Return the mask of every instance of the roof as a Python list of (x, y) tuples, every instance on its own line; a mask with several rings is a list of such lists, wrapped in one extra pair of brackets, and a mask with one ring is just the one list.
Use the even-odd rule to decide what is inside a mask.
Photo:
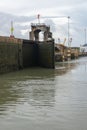
[(87, 45), (87, 44), (84, 44), (83, 47), (86, 47)]

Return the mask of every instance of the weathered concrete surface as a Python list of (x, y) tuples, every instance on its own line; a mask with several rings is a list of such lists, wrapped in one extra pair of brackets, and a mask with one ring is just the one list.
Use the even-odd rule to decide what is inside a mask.
[(27, 40), (23, 40), (22, 50), (23, 54), (23, 65), (24, 69), (26, 67), (30, 67), (33, 66), (31, 67), (36, 66), (38, 65), (38, 44), (36, 42)]
[(7, 37), (0, 37), (0, 73), (3, 73), (15, 70), (18, 70), (20, 66), (21, 68), (22, 66), (22, 42), (20, 39), (18, 42), (18, 39), (11, 39)]
[(50, 41), (52, 42), (48, 42), (47, 44), (47, 42), (39, 44), (39, 62), (40, 66), (48, 68), (55, 68), (55, 64), (54, 53), (54, 42)]
[(46, 42), (38, 43), (33, 41), (27, 40), (16, 39), (14, 38), (12, 39), (8, 37), (0, 37), (0, 73), (11, 72), (9, 71), (19, 70), (21, 68), (37, 66), (50, 68), (54, 68), (55, 67), (54, 56), (54, 44), (51, 40), (51, 42)]
[(38, 42), (40, 43), (33, 42), (33, 43), (30, 41), (23, 41), (23, 66), (26, 67), (33, 66), (37, 66), (49, 68), (55, 68), (54, 52), (54, 44), (51, 40), (51, 42), (40, 42), (42, 43)]

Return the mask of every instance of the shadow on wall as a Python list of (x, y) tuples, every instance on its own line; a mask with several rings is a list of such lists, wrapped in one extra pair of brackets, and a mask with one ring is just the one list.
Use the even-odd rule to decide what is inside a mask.
[(23, 40), (22, 50), (23, 58), (23, 67), (26, 68), (24, 67), (28, 67), (32, 66), (30, 67), (37, 66), (49, 68), (55, 68), (54, 52), (54, 43), (53, 41), (49, 42), (38, 42), (26, 40)]
[(53, 41), (47, 42), (40, 42), (42, 43), (38, 42), (29, 40), (16, 39), (16, 38), (11, 39), (8, 37), (1, 37), (0, 40), (0, 73), (6, 73), (8, 72), (17, 70), (22, 69), (28, 67), (34, 67), (38, 66), (48, 68), (55, 68), (54, 55), (54, 43)]

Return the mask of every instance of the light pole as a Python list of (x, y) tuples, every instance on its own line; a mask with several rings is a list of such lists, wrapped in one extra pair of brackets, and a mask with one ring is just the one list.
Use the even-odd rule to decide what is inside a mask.
[(70, 16), (66, 17), (68, 18), (68, 47), (70, 47), (70, 26), (69, 19), (70, 21)]
[(68, 62), (71, 58), (71, 51), (70, 38), (70, 26), (69, 19), (70, 21), (70, 16), (66, 17), (68, 18), (68, 45), (67, 56)]
[(85, 45), (86, 43), (86, 28), (84, 29), (85, 35)]

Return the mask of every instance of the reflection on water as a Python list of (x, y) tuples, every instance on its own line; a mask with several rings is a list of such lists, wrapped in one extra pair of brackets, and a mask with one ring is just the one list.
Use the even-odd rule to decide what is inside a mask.
[(20, 71), (7, 74), (0, 75), (0, 129), (3, 130), (16, 130), (14, 129), (21, 130), (49, 130), (47, 129), (54, 130), (79, 130), (86, 129), (87, 127), (86, 123), (87, 117), (87, 79), (86, 81), (87, 73), (87, 61), (86, 57), (73, 61), (66, 62), (60, 63), (56, 63), (56, 67), (55, 70), (50, 69), (34, 68), (22, 70)]

